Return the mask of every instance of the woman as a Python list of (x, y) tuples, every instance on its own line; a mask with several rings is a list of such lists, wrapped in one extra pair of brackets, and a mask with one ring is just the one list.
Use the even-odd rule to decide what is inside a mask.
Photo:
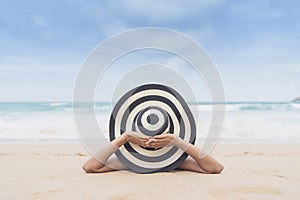
[(144, 147), (155, 148), (159, 148), (169, 146), (175, 146), (181, 149), (186, 152), (189, 156), (185, 160), (177, 169), (192, 171), (202, 173), (213, 174), (220, 173), (224, 167), (210, 155), (207, 155), (201, 159), (200, 154), (200, 149), (193, 145), (186, 142), (179, 137), (173, 134), (163, 134), (152, 137), (146, 137), (138, 133), (132, 132), (125, 132), (124, 134), (112, 141), (109, 145), (104, 148), (93, 157), (88, 160), (83, 166), (83, 170), (88, 173), (101, 173), (113, 171), (126, 169), (126, 166), (123, 165), (117, 157), (109, 159), (112, 154), (119, 148), (127, 142), (130, 142)]

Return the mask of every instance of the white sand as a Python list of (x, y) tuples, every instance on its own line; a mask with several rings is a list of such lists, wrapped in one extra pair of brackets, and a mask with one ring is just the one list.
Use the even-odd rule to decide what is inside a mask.
[(81, 165), (89, 157), (80, 144), (0, 144), (0, 156), (1, 162), (0, 169), (0, 199), (100, 199), (181, 199), (296, 199), (300, 199), (300, 146), (296, 144), (265, 144), (255, 145), (219, 144), (212, 153), (219, 161), (225, 165), (225, 171), (219, 175), (208, 175), (182, 171), (178, 171), (166, 173), (159, 173), (142, 175), (124, 171), (101, 174), (85, 174), (81, 169)]

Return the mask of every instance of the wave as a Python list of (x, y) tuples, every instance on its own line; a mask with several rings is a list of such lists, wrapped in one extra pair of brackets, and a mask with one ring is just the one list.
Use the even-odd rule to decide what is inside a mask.
[[(13, 102), (9, 103), (0, 103), (0, 115), (3, 115), (7, 113), (24, 112), (28, 113), (29, 112), (72, 112), (73, 108), (72, 106), (72, 102)], [(292, 102), (273, 102), (275, 103), (269, 102), (229, 102), (225, 104), (225, 112), (238, 112), (259, 111), (257, 112), (263, 111), (267, 112), (272, 111), (300, 111), (300, 104)], [(222, 110), (224, 109), (223, 105), (218, 104), (202, 103), (190, 104), (193, 109), (197, 109), (200, 112), (211, 112), (213, 108), (217, 110)], [(110, 113), (113, 108), (113, 104), (106, 102), (97, 102), (93, 104), (95, 112), (104, 113)], [(86, 109), (86, 103), (76, 108)]]
[(300, 111), (300, 103), (291, 103), (291, 106), (295, 109), (299, 109)]
[[(197, 104), (197, 109), (204, 112), (208, 111), (212, 111), (212, 110), (214, 106), (216, 110), (220, 110), (225, 108), (225, 111), (229, 112), (232, 111), (299, 111), (300, 109), (300, 104), (287, 102), (283, 103), (268, 103), (264, 102), (258, 103), (259, 102), (250, 103), (246, 103), (226, 103), (224, 108), (219, 104), (207, 104), (209, 103), (203, 104)], [(196, 105), (191, 105), (194, 106)]]
[(54, 103), (49, 103), (49, 105), (54, 107), (59, 106), (66, 106), (70, 104), (66, 102), (52, 102)]
[[(282, 103), (260, 103), (242, 102), (240, 103), (227, 103), (225, 106), (227, 112), (223, 131), (222, 138), (240, 139), (300, 139), (300, 104), (288, 102)], [(0, 139), (19, 138), (63, 138), (74, 139), (78, 138), (77, 134), (74, 129), (75, 126), (73, 116), (72, 107), (72, 103), (56, 104), (64, 102), (45, 102), (43, 103), (0, 103)], [(199, 110), (199, 115), (196, 122), (200, 124), (197, 131), (200, 137), (206, 133), (210, 126), (211, 118), (210, 112), (213, 105), (206, 103), (200, 103), (192, 106)], [(100, 127), (103, 127), (104, 132), (108, 134), (108, 124), (111, 111), (113, 105), (106, 103), (100, 103), (96, 102), (95, 107), (96, 117)], [(217, 109), (222, 107), (216, 104)], [(55, 103), (52, 107), (50, 103)]]
[[(234, 111), (227, 113), (223, 129), (221, 138), (226, 139), (300, 139), (300, 116), (299, 112), (263, 112), (262, 114), (255, 112)], [(72, 113), (66, 113), (48, 112), (46, 113), (18, 113), (0, 116), (0, 139), (18, 139), (22, 138), (33, 139), (77, 139), (78, 136), (74, 127), (76, 127)], [(199, 138), (209, 136), (207, 133), (211, 125), (211, 117), (208, 112), (203, 112), (197, 119), (197, 134)], [(99, 112), (96, 116), (97, 121), (102, 131), (108, 136), (109, 124), (109, 113), (103, 113)]]

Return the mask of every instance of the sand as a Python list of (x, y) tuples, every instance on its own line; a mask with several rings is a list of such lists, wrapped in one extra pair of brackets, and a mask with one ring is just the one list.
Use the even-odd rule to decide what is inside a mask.
[(80, 144), (0, 144), (0, 157), (1, 161), (0, 172), (0, 199), (92, 199), (110, 199), (114, 200), (127, 199), (249, 199), (300, 199), (300, 144), (218, 144), (212, 153), (217, 159), (225, 165), (225, 169), (221, 175), (209, 175), (183, 171), (177, 171), (166, 173), (144, 174), (145, 175), (124, 171), (113, 172), (102, 174), (85, 174), (81, 169), (81, 165), (90, 157)]

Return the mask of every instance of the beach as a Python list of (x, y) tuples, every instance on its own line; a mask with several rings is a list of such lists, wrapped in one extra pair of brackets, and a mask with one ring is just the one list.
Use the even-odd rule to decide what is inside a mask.
[(1, 180), (0, 187), (0, 199), (110, 199), (114, 200), (123, 199), (217, 199), (300, 199), (299, 187), (300, 181), (300, 143), (240, 143), (228, 142), (218, 144), (211, 154), (226, 167), (221, 174), (202, 174), (184, 171), (178, 171), (148, 174), (138, 174), (127, 171), (120, 171), (101, 174), (85, 174), (80, 167), (90, 157), (81, 144), (63, 143), (21, 143), (1, 143), (0, 148), (0, 156), (1, 160), (0, 173)]
[[(207, 1), (106, 1), (63, 0), (59, 1), (2, 1), (0, 9), (0, 167), (0, 200), (182, 200), (300, 200), (300, 22), (300, 1), (225, 1), (221, 0)], [(85, 173), (99, 171), (109, 171), (113, 166), (132, 169), (101, 173)], [(113, 154), (121, 160), (113, 163), (107, 158)], [(219, 174), (207, 174), (178, 169), (178, 165), (185, 169)], [(209, 154), (213, 157), (202, 160), (196, 155), (203, 156)], [(103, 165), (91, 158), (91, 154), (95, 156)], [(188, 155), (195, 159), (184, 161)]]
[[(219, 142), (211, 153), (211, 154), (226, 167), (221, 174), (201, 174), (185, 171), (175, 171), (166, 173), (138, 174), (127, 171), (120, 171), (103, 174), (85, 174), (81, 167), (90, 156), (81, 143), (86, 141), (80, 139), (81, 135), (76, 132), (71, 102), (18, 102), (16, 103), (0, 103), (0, 157), (1, 161), (0, 170), (0, 199), (113, 199), (213, 199), (300, 199), (300, 193), (298, 187), (300, 183), (300, 131), (299, 127), (300, 111), (289, 102), (278, 103), (274, 102), (262, 102), (258, 103), (240, 102), (226, 104), (226, 119)], [(205, 137), (210, 126), (210, 115), (211, 105), (205, 104), (194, 105), (201, 114), (197, 120), (197, 138), (196, 145), (201, 147), (201, 139)], [(111, 108), (108, 103), (98, 102), (95, 107), (97, 120), (103, 132), (104, 136), (108, 136), (108, 120), (111, 113)]]

